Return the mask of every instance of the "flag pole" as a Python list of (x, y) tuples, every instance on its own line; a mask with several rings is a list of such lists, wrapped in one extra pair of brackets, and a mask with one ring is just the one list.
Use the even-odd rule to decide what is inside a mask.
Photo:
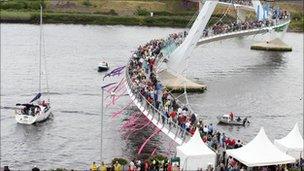
[(102, 86), (102, 97), (101, 112), (101, 152), (100, 150), (101, 155), (100, 153), (100, 159), (102, 163), (102, 157), (103, 149), (102, 151), (103, 145), (103, 122), (104, 108), (104, 89)]
[(101, 118), (101, 124), (100, 122), (101, 126), (100, 131), (101, 131), (100, 140), (100, 159), (102, 163), (103, 151), (103, 124), (104, 108), (104, 89), (109, 86), (116, 84), (116, 82), (112, 83), (105, 85), (101, 87), (102, 91), (101, 97), (102, 95), (101, 108), (101, 115), (100, 120)]

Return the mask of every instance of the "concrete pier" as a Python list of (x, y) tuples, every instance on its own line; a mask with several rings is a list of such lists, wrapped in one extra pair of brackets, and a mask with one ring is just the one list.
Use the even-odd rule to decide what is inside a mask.
[(256, 50), (273, 51), (292, 51), (292, 47), (291, 47), (278, 38), (275, 39), (270, 41), (258, 43), (252, 45), (251, 48), (252, 50)]
[(204, 92), (207, 88), (207, 86), (205, 85), (199, 84), (192, 81), (180, 75), (174, 75), (165, 70), (163, 70), (157, 74), (162, 84), (173, 93), (180, 93), (184, 92), (184, 87), (186, 86), (187, 93), (188, 92)]

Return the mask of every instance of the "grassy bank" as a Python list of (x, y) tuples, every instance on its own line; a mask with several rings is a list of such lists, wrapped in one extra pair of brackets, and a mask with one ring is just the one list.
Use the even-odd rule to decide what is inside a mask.
[[(72, 13), (58, 13), (48, 12), (43, 14), (43, 19), (44, 23), (54, 23), (77, 24), (84, 24), (107, 25), (132, 25), (149, 26), (172, 27), (186, 27), (193, 16), (176, 16), (172, 15), (160, 16), (153, 16), (153, 17), (142, 15), (144, 16), (122, 16), (114, 15), (94, 14)], [(39, 23), (39, 12), (31, 12), (9, 11), (1, 11), (1, 23)], [(220, 16), (214, 14), (211, 19), (209, 24), (212, 24), (219, 19)], [(233, 19), (230, 17), (226, 17), (222, 20), (226, 21)]]
[[(181, 0), (118, 0), (114, 1), (104, 0), (54, 0), (50, 1), (46, 0), (8, 0), (4, 1), (1, 1), (1, 23), (38, 23), (39, 15), (39, 6), (41, 1), (44, 7), (44, 23), (55, 23), (78, 24), (114, 25), (131, 25), (150, 26), (173, 27), (185, 27), (189, 22), (197, 10), (197, 4), (193, 3), (185, 3)], [(303, 32), (304, 24), (304, 19), (302, 11), (302, 6), (297, 3), (280, 2), (279, 5), (291, 12), (292, 18), (289, 28), (289, 31)], [(210, 24), (214, 23), (217, 19), (221, 18), (223, 13), (227, 12), (225, 7), (218, 6), (212, 18)], [(231, 16), (236, 12), (232, 9), (227, 13)], [(229, 16), (222, 19), (224, 20), (234, 20)], [(154, 17), (150, 17), (150, 12), (154, 13)]]
[(289, 31), (296, 32), (304, 32), (304, 18), (303, 13), (298, 12), (294, 12), (292, 13), (291, 14), (291, 19), (292, 17), (289, 27)]
[[(45, 13), (43, 17), (45, 23), (54, 23), (77, 24), (85, 24), (108, 25), (131, 25), (154, 26), (163, 26), (182, 27), (186, 26), (190, 19), (189, 17), (171, 16), (158, 16), (154, 17), (142, 16), (117, 16), (113, 15), (93, 14), (88, 14), (66, 13)], [(27, 12), (5, 11), (1, 11), (1, 23), (38, 23), (39, 19), (39, 12)]]

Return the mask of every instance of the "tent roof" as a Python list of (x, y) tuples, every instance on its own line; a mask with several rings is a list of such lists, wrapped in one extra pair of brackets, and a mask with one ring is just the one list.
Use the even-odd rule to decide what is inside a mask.
[(202, 140), (199, 132), (197, 128), (194, 134), (188, 142), (182, 145), (177, 147), (177, 149), (178, 149), (186, 155), (189, 156), (196, 156), (207, 155), (211, 154), (212, 155), (216, 155)]
[(250, 142), (241, 148), (229, 150), (226, 151), (229, 156), (231, 156), (239, 161), (249, 167), (260, 166), (264, 166), (282, 164), (291, 163), (296, 162), (294, 158), (282, 152), (277, 148), (272, 143), (268, 138), (263, 128), (261, 128), (261, 129), (256, 137)]
[(275, 140), (275, 143), (277, 143), (283, 146), (288, 149), (294, 150), (303, 151), (303, 138), (299, 130), (298, 123), (296, 123), (294, 127), (289, 134), (281, 139), (277, 140)]

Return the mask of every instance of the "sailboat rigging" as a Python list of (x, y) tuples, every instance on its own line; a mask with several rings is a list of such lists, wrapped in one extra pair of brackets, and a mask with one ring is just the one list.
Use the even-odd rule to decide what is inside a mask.
[[(50, 99), (49, 98), (46, 100), (42, 100), (42, 94), (43, 96), (42, 89), (42, 78), (41, 80), (42, 74), (41, 60), (42, 56), (42, 10), (43, 10), (41, 5), (40, 8), (40, 27), (39, 48), (39, 89), (37, 94), (32, 100), (27, 103), (20, 104), (20, 103), (16, 104), (17, 108), (15, 111), (15, 118), (18, 123), (25, 124), (33, 124), (37, 122), (41, 122), (49, 118), (51, 111), (50, 103)], [(47, 95), (48, 93), (48, 83), (47, 78), (46, 76), (47, 88)], [(46, 61), (45, 63), (45, 68), (46, 66)]]

